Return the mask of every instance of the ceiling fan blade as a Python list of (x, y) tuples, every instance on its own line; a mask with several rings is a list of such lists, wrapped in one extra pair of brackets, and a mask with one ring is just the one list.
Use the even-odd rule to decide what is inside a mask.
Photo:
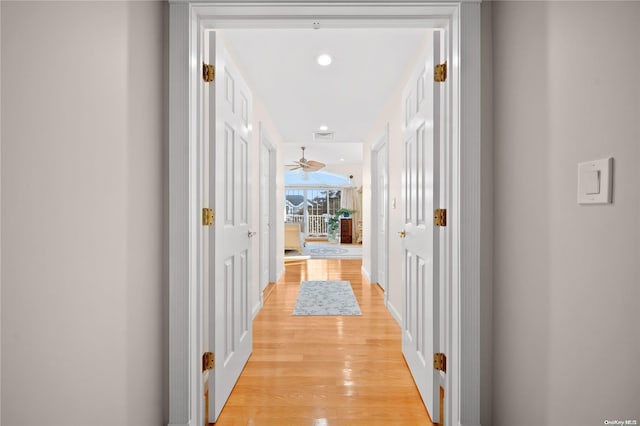
[(323, 168), (322, 166), (317, 167), (319, 166), (313, 167), (310, 166), (304, 169), (305, 172), (315, 172)]
[(308, 166), (311, 167), (320, 169), (326, 166), (324, 163), (317, 161), (312, 160), (308, 160), (307, 163)]

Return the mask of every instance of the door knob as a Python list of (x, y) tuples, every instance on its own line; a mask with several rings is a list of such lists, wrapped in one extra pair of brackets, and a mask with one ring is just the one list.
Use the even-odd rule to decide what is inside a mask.
[(399, 232), (398, 233), (400, 236), (400, 238), (405, 238), (406, 236), (406, 232), (404, 229)]
[(249, 238), (253, 237), (256, 233), (255, 231), (248, 231), (248, 236)]

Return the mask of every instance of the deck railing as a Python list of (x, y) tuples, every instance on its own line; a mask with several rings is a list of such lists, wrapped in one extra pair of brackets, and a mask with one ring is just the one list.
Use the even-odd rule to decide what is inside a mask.
[(325, 215), (307, 215), (307, 220), (305, 225), (305, 215), (294, 215), (288, 214), (285, 219), (286, 222), (300, 223), (302, 227), (303, 232), (307, 235), (327, 235), (327, 226), (325, 218)]

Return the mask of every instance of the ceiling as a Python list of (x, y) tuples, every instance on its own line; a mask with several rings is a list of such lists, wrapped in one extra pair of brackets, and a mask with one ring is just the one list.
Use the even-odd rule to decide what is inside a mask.
[[(305, 158), (331, 164), (358, 164), (362, 162), (362, 144), (381, 113), (387, 99), (398, 85), (400, 78), (411, 63), (412, 58), (425, 47), (427, 31), (418, 29), (290, 29), (286, 30), (268, 29), (250, 30), (225, 30), (222, 36), (227, 47), (255, 94), (259, 96), (285, 141), (285, 161), (300, 159), (302, 146), (307, 146)], [(313, 133), (322, 125), (328, 126), (328, 131), (335, 132), (332, 141), (314, 141)], [(317, 64), (317, 56), (323, 53), (331, 54), (333, 61), (327, 68)]]

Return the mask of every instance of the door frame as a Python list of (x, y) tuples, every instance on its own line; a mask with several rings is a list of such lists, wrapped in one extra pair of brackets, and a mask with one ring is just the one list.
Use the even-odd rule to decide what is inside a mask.
[(203, 331), (201, 297), (203, 288), (202, 265), (199, 194), (201, 185), (202, 117), (198, 94), (201, 76), (199, 33), (208, 29), (241, 28), (309, 28), (319, 20), (322, 27), (358, 28), (383, 26), (441, 28), (446, 30), (446, 56), (449, 60), (448, 81), (444, 89), (449, 120), (445, 130), (446, 160), (444, 201), (448, 210), (448, 224), (443, 251), (447, 289), (446, 300), (445, 352), (448, 357), (447, 387), (449, 395), (445, 400), (445, 418), (453, 425), (480, 425), (480, 173), (481, 95), (480, 0), (395, 2), (391, 1), (353, 1), (342, 3), (323, 1), (289, 3), (285, 0), (257, 2), (240, 0), (192, 2), (188, 0), (170, 0), (169, 29), (169, 425), (203, 425), (204, 413), (200, 342)]
[[(269, 228), (269, 247), (266, 261), (267, 261), (269, 270), (268, 279), (268, 283), (277, 282), (276, 263), (276, 223), (277, 219), (276, 212), (276, 178), (277, 156), (277, 150), (271, 142), (271, 138), (261, 122), (260, 121), (258, 132), (259, 132), (260, 160), (262, 159), (262, 147), (264, 146), (268, 153), (268, 180), (267, 184), (269, 201), (269, 221), (271, 225)], [(262, 241), (260, 240), (259, 258), (260, 274), (262, 274), (265, 259), (263, 258), (262, 247)], [(262, 283), (258, 282), (260, 307), (264, 302), (264, 288), (260, 288)], [(263, 234), (262, 225), (262, 198), (259, 204), (260, 218), (260, 225), (259, 234), (261, 239)], [(261, 180), (263, 178), (262, 161), (260, 161), (260, 167), (259, 174)]]
[[(383, 134), (379, 137), (377, 142), (371, 147), (370, 165), (371, 193), (371, 224), (370, 229), (374, 230), (379, 228), (379, 217), (377, 207), (379, 205), (380, 189), (378, 185), (379, 178), (378, 159), (381, 151), (384, 151), (386, 163), (385, 161), (384, 171), (389, 179), (389, 123), (387, 123)], [(382, 246), (387, 253), (389, 249), (389, 208), (388, 204), (389, 196), (388, 183), (387, 181), (386, 195), (387, 203), (385, 206), (385, 217), (384, 224), (385, 234), (384, 241), (380, 241), (378, 232), (372, 233), (371, 240), (371, 253), (372, 265), (379, 261), (379, 253)], [(384, 299), (385, 305), (388, 309), (388, 255), (385, 260), (385, 275), (382, 288), (384, 291)], [(372, 268), (370, 281), (380, 283), (379, 270)]]

